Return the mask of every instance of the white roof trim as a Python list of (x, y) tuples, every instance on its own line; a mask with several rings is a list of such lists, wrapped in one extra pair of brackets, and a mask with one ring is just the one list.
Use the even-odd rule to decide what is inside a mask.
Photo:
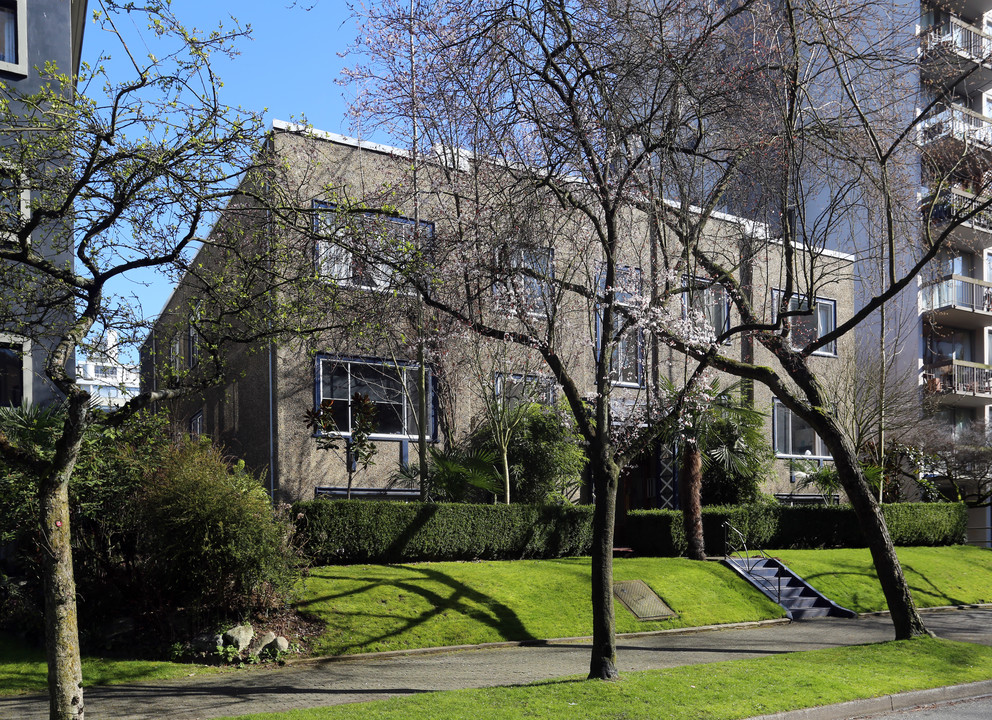
[(305, 125), (274, 119), (272, 123), (272, 129), (275, 130), (307, 135), (339, 144), (382, 153), (407, 157), (411, 157), (411, 153), (407, 150), (400, 148), (355, 138), (310, 127)]

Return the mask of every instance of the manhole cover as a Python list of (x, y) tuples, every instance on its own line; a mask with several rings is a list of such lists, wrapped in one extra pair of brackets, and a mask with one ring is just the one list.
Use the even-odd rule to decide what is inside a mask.
[(614, 593), (621, 603), (631, 611), (638, 619), (643, 621), (664, 619), (677, 616), (646, 583), (640, 580), (614, 582)]

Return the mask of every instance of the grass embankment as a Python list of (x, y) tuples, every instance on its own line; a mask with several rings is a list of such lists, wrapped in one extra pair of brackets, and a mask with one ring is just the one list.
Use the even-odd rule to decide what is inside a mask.
[[(297, 607), (327, 623), (327, 629), (314, 648), (317, 654), (340, 654), (513, 640), (517, 641), (591, 635), (590, 564), (588, 557), (554, 560), (428, 563), (393, 566), (334, 566), (315, 569), (305, 581)], [(783, 610), (717, 563), (701, 563), (680, 559), (635, 558), (615, 560), (615, 580), (643, 579), (680, 617), (658, 622), (640, 622), (624, 607), (616, 602), (617, 633), (761, 620), (785, 616)]]
[[(992, 648), (927, 638), (906, 641), (796, 653), (762, 658), (632, 673), (613, 683), (565, 679), (522, 686), (430, 693), (406, 698), (270, 714), (241, 715), (236, 720), (398, 720), (419, 717), (441, 720), (470, 717), (476, 720), (498, 719), (585, 720), (608, 718), (667, 720), (734, 720), (752, 716), (992, 678)], [(766, 681), (774, 677), (774, 689), (770, 693)]]
[[(157, 661), (140, 661), (83, 657), (84, 686), (107, 685), (156, 680), (176, 679), (206, 673), (220, 672), (222, 668), (209, 666)], [(0, 633), (0, 695), (47, 692), (47, 667), (43, 652), (28, 645), (11, 635)]]
[[(923, 607), (985, 603), (992, 602), (992, 551), (968, 546), (939, 547), (897, 547), (897, 554), (917, 605)], [(886, 606), (868, 549), (832, 549), (828, 550), (795, 550), (767, 551), (777, 557), (822, 593), (842, 606), (857, 612), (883, 611)]]

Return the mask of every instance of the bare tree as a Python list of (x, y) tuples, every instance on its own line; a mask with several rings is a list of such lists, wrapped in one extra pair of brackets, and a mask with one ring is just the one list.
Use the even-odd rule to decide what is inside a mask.
[[(227, 350), (283, 339), (327, 320), (322, 311), (316, 320), (313, 276), (281, 275), (286, 260), (300, 254), (271, 233), (275, 226), (294, 221), (269, 181), (285, 169), (268, 161), (261, 116), (227, 108), (218, 98), (220, 83), (210, 67), (211, 54), (231, 55), (246, 32), (239, 27), (201, 32), (184, 27), (167, 4), (140, 5), (104, 0), (95, 18), (100, 30), (121, 41), (119, 50), (131, 60), (133, 74), (123, 78), (107, 77), (101, 62), (77, 80), (50, 66), (44, 69), (48, 83), (38, 93), (24, 96), (0, 84), (0, 122), (5, 127), (0, 162), (13, 194), (25, 199), (20, 212), (4, 212), (0, 259), (0, 328), (45, 353), (44, 376), (68, 407), (50, 457), (0, 439), (0, 450), (27, 463), (38, 474), (51, 718), (84, 718), (68, 493), (84, 430), (92, 423), (116, 424), (143, 408), (218, 384), (225, 374)], [(122, 348), (140, 341), (148, 327), (136, 297), (113, 293), (114, 283), (139, 271), (153, 271), (172, 281), (185, 276), (198, 297), (178, 303), (189, 362), (162, 367), (161, 382), (109, 417), (92, 413), (88, 393), (73, 380), (72, 365), (76, 349), (94, 347), (105, 332), (117, 332)], [(141, 57), (119, 39), (117, 22), (148, 22), (148, 42), (156, 52)], [(207, 233), (223, 209), (225, 219)], [(262, 202), (274, 201), (267, 213)]]

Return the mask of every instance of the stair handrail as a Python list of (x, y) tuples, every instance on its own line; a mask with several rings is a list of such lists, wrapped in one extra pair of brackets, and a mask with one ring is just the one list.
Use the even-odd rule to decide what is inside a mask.
[[(743, 533), (728, 521), (724, 521), (723, 526), (725, 530), (725, 551), (727, 559), (734, 556), (740, 559), (747, 575), (754, 581), (763, 585), (776, 594), (776, 602), (781, 604), (781, 584), (782, 578), (780, 573), (776, 574), (777, 582), (777, 587), (764, 577), (753, 573), (758, 557), (768, 560), (772, 559), (760, 549), (754, 549), (757, 554), (753, 562), (747, 546), (746, 539)], [(729, 537), (729, 531), (733, 532), (739, 540), (741, 547), (731, 545)], [(740, 553), (743, 547), (743, 554)]]

